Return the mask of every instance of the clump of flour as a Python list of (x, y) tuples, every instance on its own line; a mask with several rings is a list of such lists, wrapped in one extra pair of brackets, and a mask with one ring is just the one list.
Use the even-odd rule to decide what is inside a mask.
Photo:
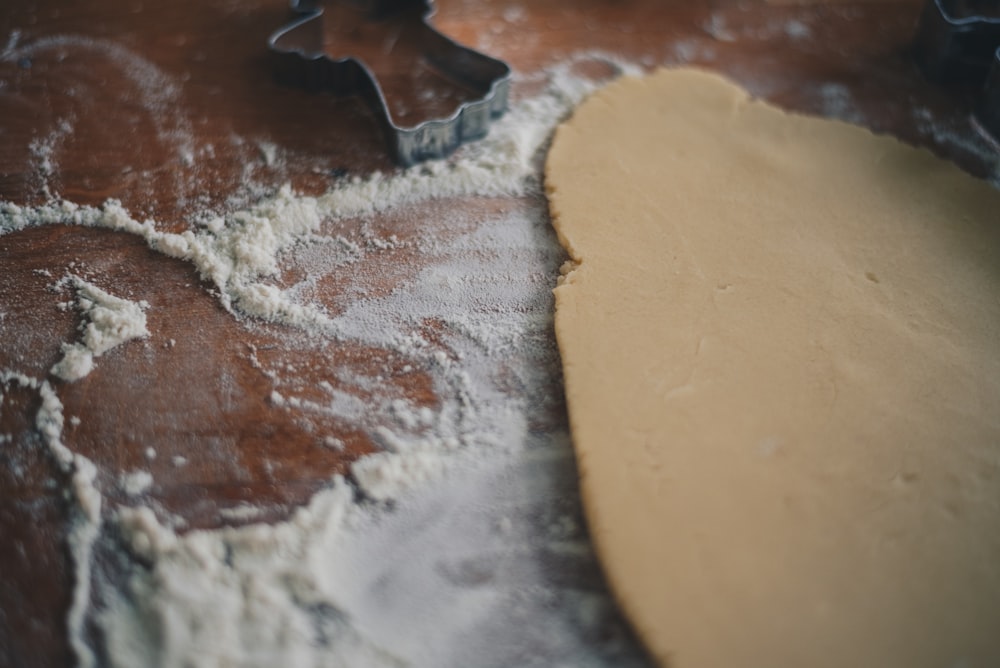
[(391, 453), (377, 453), (366, 457), (354, 463), (351, 469), (352, 474), (363, 491), (375, 500), (384, 500), (397, 497), (410, 488), (437, 477), (445, 467), (446, 461), (441, 455), (432, 449), (423, 452)]
[[(543, 84), (540, 93), (516, 103), (485, 140), (463, 148), (454, 158), (344, 183), (318, 197), (302, 197), (287, 188), (254, 206), (215, 217), (180, 234), (163, 232), (154, 220), (137, 221), (117, 202), (89, 208), (62, 201), (31, 209), (0, 202), (0, 234), (39, 224), (67, 224), (107, 228), (141, 236), (154, 250), (190, 262), (217, 290), (222, 304), (235, 315), (284, 323), (319, 339), (348, 340), (394, 351), (430, 373), (439, 405), (418, 407), (399, 397), (365, 403), (342, 391), (344, 377), (334, 368), (324, 398), (286, 378), (288, 369), (260, 364), (273, 383), (272, 405), (306, 417), (335, 418), (363, 429), (385, 449), (353, 464), (350, 483), (338, 476), (287, 522), (178, 534), (139, 501), (147, 480), (135, 481), (136, 497), (108, 517), (138, 563), (121, 583), (95, 580), (102, 606), (90, 612), (90, 554), (100, 530), (100, 495), (82, 473), (79, 506), (90, 509), (73, 552), (78, 576), (69, 630), (80, 665), (92, 665), (93, 651), (82, 641), (85, 621), (95, 625), (110, 665), (364, 665), (368, 666), (521, 665), (612, 661), (619, 665), (642, 665), (641, 656), (619, 636), (609, 597), (572, 581), (554, 584), (550, 572), (571, 573), (595, 568), (585, 535), (547, 527), (577, 527), (572, 463), (563, 426), (538, 427), (552, 419), (551, 379), (559, 370), (551, 332), (551, 288), (563, 256), (550, 230), (540, 186), (540, 154), (554, 126), (600, 82), (578, 75), (571, 60), (524, 84)], [(352, 300), (343, 313), (331, 314), (295, 287), (277, 288), (270, 280), (321, 238), (320, 223), (364, 216), (433, 199), (467, 196), (522, 197), (512, 210), (477, 219), (469, 232), (438, 239), (432, 229), (414, 242), (427, 263), (423, 270), (388, 294)], [(389, 240), (345, 253), (380, 252), (397, 244)], [(421, 327), (426, 321), (441, 322), (441, 334), (432, 340)], [(378, 387), (382, 379), (349, 377), (353, 385)], [(406, 591), (386, 591), (379, 583), (397, 581)], [(620, 73), (629, 68), (599, 56)], [(546, 497), (555, 479), (562, 493)]]
[(357, 633), (325, 599), (325, 555), (343, 531), (345, 517), (352, 504), (352, 489), (340, 478), (334, 478), (329, 489), (316, 494), (308, 506), (297, 510), (291, 520), (273, 526), (253, 525), (239, 529), (190, 532), (182, 538), (161, 524), (149, 508), (122, 508), (115, 518), (131, 550), (154, 565), (151, 573), (130, 578), (123, 588), (115, 592), (105, 610), (99, 615), (112, 665), (259, 666), (321, 666), (323, 653), (317, 642), (336, 646), (338, 652), (350, 652), (360, 665), (377, 667), (399, 665)]
[(134, 302), (117, 297), (76, 276), (70, 276), (56, 285), (71, 285), (76, 291), (76, 306), (83, 320), (80, 325), (81, 341), (62, 345), (62, 358), (51, 369), (51, 374), (69, 382), (78, 380), (89, 374), (95, 366), (94, 358), (130, 340), (149, 336), (144, 310), (148, 308), (147, 302)]
[(147, 492), (152, 486), (154, 481), (152, 476), (148, 471), (138, 470), (121, 475), (119, 481), (119, 486), (123, 492), (129, 496), (139, 496)]

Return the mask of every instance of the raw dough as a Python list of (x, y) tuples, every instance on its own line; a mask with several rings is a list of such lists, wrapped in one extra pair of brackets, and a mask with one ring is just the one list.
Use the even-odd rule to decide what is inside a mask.
[(843, 123), (786, 114), (712, 74), (679, 69), (615, 83), (586, 102), (558, 132), (545, 169), (553, 219), (574, 266), (557, 290), (556, 330), (563, 360), (571, 424), (591, 531), (616, 595), (657, 660), (677, 668), (858, 668), (1000, 666), (1000, 193), (927, 153)]

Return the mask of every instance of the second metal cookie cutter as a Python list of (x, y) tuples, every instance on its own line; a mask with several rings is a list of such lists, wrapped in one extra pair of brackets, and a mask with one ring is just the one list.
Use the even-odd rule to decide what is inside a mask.
[(996, 146), (1000, 149), (1000, 46), (994, 53), (993, 63), (979, 100), (975, 115), (977, 121), (990, 137)]
[(1000, 42), (1000, 0), (927, 0), (918, 27), (916, 42), (918, 61), (928, 78), (941, 82), (978, 82), (985, 78)]
[(927, 0), (918, 28), (915, 45), (918, 62), (928, 78), (941, 83), (983, 85), (972, 116), (979, 126), (1000, 147), (1000, 0)]
[(278, 75), (281, 80), (314, 91), (327, 90), (337, 94), (360, 94), (379, 120), (390, 152), (398, 164), (408, 166), (424, 160), (442, 158), (454, 151), (461, 143), (486, 136), (491, 120), (502, 115), (506, 111), (511, 71), (507, 64), (456, 43), (435, 30), (426, 20), (433, 14), (432, 0), (370, 0), (352, 3), (379, 20), (403, 15), (415, 17), (412, 29), (422, 48), (422, 56), (428, 65), (477, 94), (478, 99), (460, 104), (448, 117), (425, 121), (406, 128), (395, 120), (377, 78), (366, 63), (354, 56), (335, 58), (326, 53), (324, 40), (323, 9), (316, 0), (291, 0), (291, 9), (301, 17), (271, 35), (268, 44), (278, 60)]

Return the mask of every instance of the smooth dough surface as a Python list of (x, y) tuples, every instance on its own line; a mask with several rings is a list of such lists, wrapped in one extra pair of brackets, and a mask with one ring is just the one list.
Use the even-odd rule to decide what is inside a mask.
[(691, 70), (663, 70), (645, 79), (622, 79), (589, 99), (557, 133), (545, 170), (554, 225), (574, 264), (556, 291), (556, 328), (588, 522), (613, 590), (653, 655), (671, 668), (986, 668), (1000, 666), (1000, 192), (921, 150), (840, 122), (792, 115), (756, 100), (717, 75)]

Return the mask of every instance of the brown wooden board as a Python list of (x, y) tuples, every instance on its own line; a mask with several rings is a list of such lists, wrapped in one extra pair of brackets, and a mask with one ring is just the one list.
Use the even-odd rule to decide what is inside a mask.
[[(136, 218), (153, 217), (162, 230), (183, 231), (196, 211), (234, 209), (290, 183), (299, 192), (320, 194), (343, 177), (392, 170), (373, 119), (360, 101), (281, 87), (272, 79), (265, 39), (290, 17), (282, 0), (142, 2), (138, 0), (6, 0), (0, 14), (0, 88), (0, 200), (38, 206), (54, 195), (85, 205), (117, 198)], [(67, 444), (99, 465), (107, 513), (125, 499), (114, 483), (117, 475), (141, 466), (151, 471), (156, 482), (149, 494), (161, 510), (185, 518), (189, 528), (227, 524), (218, 510), (249, 501), (264, 507), (263, 520), (281, 519), (377, 444), (362, 429), (333, 421), (325, 427), (347, 445), (341, 452), (323, 446), (292, 412), (270, 403), (271, 382), (256, 362), (293, 365), (303, 386), (327, 364), (345, 364), (385, 379), (383, 391), (429, 407), (438, 401), (426, 369), (413, 368), (394, 351), (355, 344), (311, 346), (283, 327), (233, 319), (189, 265), (153, 252), (134, 236), (94, 229), (48, 226), (0, 236), (0, 308), (4, 313), (0, 365), (44, 377), (78, 323), (48, 286), (77, 262), (117, 285), (131, 299), (149, 301), (154, 340), (177, 344), (124, 346), (79, 383), (55, 385), (67, 415), (89, 416), (63, 433)], [(908, 47), (922, 3), (912, 1), (806, 2), (627, 0), (541, 0), (516, 4), (497, 0), (440, 0), (433, 22), (444, 34), (509, 62), (514, 69), (513, 98), (525, 95), (527, 76), (582, 51), (602, 51), (647, 68), (690, 62), (724, 72), (754, 93), (789, 108), (859, 123), (948, 156), (977, 176), (991, 176), (997, 155), (968, 120), (973, 91), (928, 84), (914, 66)], [(32, 423), (38, 395), (10, 386), (0, 410), (0, 433), (13, 436), (0, 450), (0, 662), (14, 667), (70, 664), (65, 618), (73, 579), (65, 545), (69, 504), (61, 491), (67, 481), (43, 450)], [(362, 263), (325, 277), (323, 302), (331, 309), (346, 309), (354, 295), (388, 291), (401, 278), (419, 272), (430, 261), (415, 249), (369, 255)], [(415, 221), (446, 217), (455, 211), (487, 214), (520, 205), (513, 199), (455, 198), (376, 215), (339, 231), (362, 238), (364, 224), (405, 239), (416, 234)], [(421, 109), (408, 64), (387, 60), (378, 70), (391, 104), (403, 110)], [(556, 399), (540, 429), (566, 429), (563, 405)], [(596, 589), (603, 588), (597, 569), (584, 570)], [(554, 371), (550, 394), (561, 397), (560, 379)], [(440, 323), (426, 322), (426, 335), (432, 339)], [(281, 160), (269, 160), (268, 147), (277, 147)], [(156, 449), (155, 460), (143, 458), (146, 448)]]

